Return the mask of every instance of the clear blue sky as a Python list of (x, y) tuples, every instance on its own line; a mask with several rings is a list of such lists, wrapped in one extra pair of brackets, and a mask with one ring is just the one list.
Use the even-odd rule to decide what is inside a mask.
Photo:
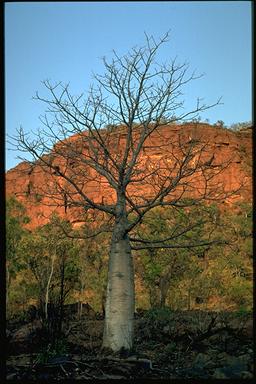
[[(91, 72), (101, 73), (102, 68), (101, 56), (111, 57), (113, 48), (120, 54), (124, 54), (135, 45), (144, 45), (144, 31), (157, 37), (162, 36), (167, 30), (171, 30), (169, 43), (162, 47), (160, 54), (160, 61), (177, 56), (180, 62), (189, 61), (191, 69), (195, 69), (200, 73), (206, 73), (203, 78), (192, 83), (186, 92), (186, 104), (188, 108), (194, 104), (196, 97), (203, 97), (207, 103), (211, 103), (221, 96), (224, 104), (202, 114), (202, 119), (208, 118), (212, 124), (221, 119), (227, 125), (252, 119), (252, 58), (251, 1), (206, 1), (194, 2), (190, 1), (148, 2), (17, 2), (5, 3), (5, 70), (6, 134), (12, 135), (21, 124), (26, 132), (40, 128), (38, 116), (44, 112), (45, 106), (32, 99), (36, 91), (43, 92), (42, 80), (49, 79), (56, 81), (70, 82), (70, 89), (75, 95), (86, 90), (91, 80)], [(6, 168), (10, 169), (21, 161), (16, 159), (17, 153), (6, 150)]]

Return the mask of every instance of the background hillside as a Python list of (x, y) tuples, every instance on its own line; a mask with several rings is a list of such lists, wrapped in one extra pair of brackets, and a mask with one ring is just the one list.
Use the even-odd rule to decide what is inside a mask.
[[(144, 166), (148, 158), (153, 164), (157, 164), (160, 159), (166, 157), (168, 162), (171, 156), (165, 143), (177, 140), (177, 134), (181, 135), (183, 143), (189, 142), (192, 136), (199, 138), (201, 142), (207, 144), (206, 156), (210, 159), (214, 155), (213, 164), (221, 164), (229, 160), (231, 164), (216, 178), (217, 182), (224, 183), (227, 191), (236, 190), (241, 184), (241, 188), (228, 199), (218, 203), (231, 207), (233, 202), (249, 202), (252, 198), (252, 177), (251, 173), (252, 155), (252, 129), (248, 128), (240, 131), (233, 131), (217, 126), (200, 123), (164, 126), (152, 135), (145, 145), (141, 158), (141, 166)], [(66, 205), (62, 194), (57, 192), (55, 196), (46, 196), (49, 194), (48, 187), (58, 179), (58, 175), (51, 173), (36, 162), (32, 163), (23, 162), (6, 173), (6, 195), (16, 197), (28, 210), (30, 217), (29, 228), (34, 228), (47, 223), (53, 211), (64, 219), (68, 220), (76, 226), (84, 222), (83, 209)], [(92, 177), (84, 186), (84, 190), (94, 202), (115, 202), (115, 192), (103, 178)], [(136, 193), (142, 196), (151, 194), (151, 187), (149, 183), (133, 185), (130, 190), (131, 195)], [(118, 127), (113, 139), (113, 152), (122, 150), (125, 134)], [(75, 162), (71, 160), (68, 165), (57, 153), (54, 157), (54, 164), (60, 169), (77, 168)], [(81, 145), (79, 137), (74, 136), (69, 139), (73, 143)]]

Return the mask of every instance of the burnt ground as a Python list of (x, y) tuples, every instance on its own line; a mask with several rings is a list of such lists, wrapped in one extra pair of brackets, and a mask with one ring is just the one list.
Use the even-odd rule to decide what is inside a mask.
[(87, 315), (78, 320), (76, 315), (67, 317), (64, 324), (64, 337), (59, 344), (58, 350), (52, 350), (42, 345), (42, 332), (40, 320), (34, 320), (30, 322), (14, 320), (7, 322), (7, 351), (6, 374), (7, 380), (53, 380), (57, 381), (69, 379), (77, 380), (136, 379), (254, 379), (252, 314), (224, 312), (220, 313), (197, 311), (180, 311), (174, 312), (165, 310), (144, 312), (136, 316), (135, 323), (135, 340), (134, 347), (129, 356), (124, 354), (114, 355), (101, 350), (104, 320), (98, 315)]

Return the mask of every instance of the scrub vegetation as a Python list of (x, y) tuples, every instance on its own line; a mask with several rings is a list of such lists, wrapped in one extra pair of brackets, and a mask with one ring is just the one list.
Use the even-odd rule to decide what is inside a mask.
[[(33, 231), (26, 230), (23, 223), (29, 220), (22, 205), (12, 198), (7, 203), (7, 260), (9, 272), (7, 314), (7, 369), (11, 378), (76, 378), (187, 378), (252, 378), (252, 284), (252, 217), (250, 204), (238, 204), (235, 211), (220, 212), (217, 206), (200, 207), (202, 223), (183, 235), (187, 239), (181, 239), (181, 243), (190, 238), (207, 238), (209, 234), (225, 240), (225, 244), (213, 245), (206, 248), (178, 249), (144, 249), (135, 259), (135, 277), (136, 297), (134, 346), (128, 355), (107, 353), (102, 350), (103, 329), (105, 313), (105, 296), (107, 281), (107, 265), (110, 236), (102, 233), (99, 239), (82, 239), (83, 235), (89, 231), (86, 226), (74, 231), (69, 224), (56, 216), (46, 225)], [(159, 208), (151, 211), (137, 231), (137, 236), (142, 231), (147, 238), (154, 239), (160, 231), (163, 236), (168, 232), (172, 222), (181, 223), (189, 219), (182, 208), (174, 216), (168, 208)], [(190, 216), (198, 216), (198, 208), (190, 211)], [(68, 235), (72, 233), (72, 238), (63, 235), (63, 227)], [(132, 360), (135, 355), (138, 363)]]

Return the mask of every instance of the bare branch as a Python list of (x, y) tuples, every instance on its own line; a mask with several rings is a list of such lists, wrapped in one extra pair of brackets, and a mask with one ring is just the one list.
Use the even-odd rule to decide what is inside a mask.
[(211, 240), (213, 241), (202, 242), (198, 242), (194, 244), (192, 243), (184, 244), (153, 244), (155, 243), (150, 244), (146, 244), (141, 246), (137, 246), (131, 245), (132, 250), (152, 249), (187, 249), (200, 247), (212, 245), (221, 245), (228, 244), (228, 242), (227, 241), (217, 240)]

